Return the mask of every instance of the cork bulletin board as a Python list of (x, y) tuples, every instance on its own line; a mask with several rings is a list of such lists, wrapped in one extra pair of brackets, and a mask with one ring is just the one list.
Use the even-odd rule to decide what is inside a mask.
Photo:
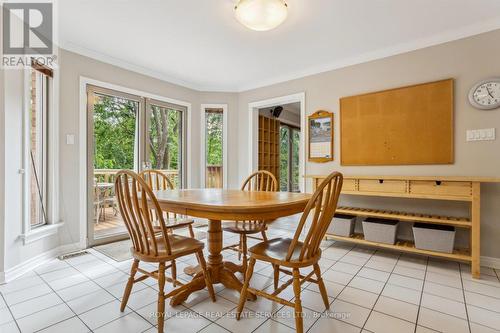
[(453, 79), (439, 81), (348, 97), (340, 98), (341, 158), (341, 165), (411, 165), (434, 164), (450, 164), (454, 162)]

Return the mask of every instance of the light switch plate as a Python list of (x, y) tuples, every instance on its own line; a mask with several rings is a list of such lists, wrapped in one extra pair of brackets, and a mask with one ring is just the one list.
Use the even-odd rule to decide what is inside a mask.
[(495, 128), (490, 128), (486, 129), (468, 130), (466, 132), (466, 141), (491, 141), (496, 139), (496, 133)]
[(73, 134), (67, 134), (66, 137), (66, 144), (69, 145), (74, 145), (75, 141), (75, 135)]

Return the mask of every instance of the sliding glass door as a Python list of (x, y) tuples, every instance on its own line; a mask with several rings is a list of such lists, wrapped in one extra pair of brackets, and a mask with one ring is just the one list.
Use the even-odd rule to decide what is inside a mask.
[(138, 172), (146, 168), (159, 169), (169, 176), (177, 187), (182, 187), (184, 182), (183, 171), (184, 160), (183, 137), (185, 108), (179, 106), (117, 91), (89, 85), (87, 91), (88, 130), (87, 147), (88, 170), (87, 177), (88, 185), (87, 189), (88, 195), (87, 210), (88, 214), (88, 242), (90, 246), (127, 238), (127, 231), (119, 212), (114, 190), (114, 182), (117, 171), (125, 169)]

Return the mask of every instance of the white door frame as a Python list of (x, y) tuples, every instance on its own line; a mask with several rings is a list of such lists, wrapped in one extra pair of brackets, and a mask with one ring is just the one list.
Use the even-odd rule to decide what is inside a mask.
[(205, 111), (207, 109), (223, 109), (223, 188), (228, 188), (228, 166), (227, 145), (228, 111), (228, 104), (201, 104), (200, 120), (201, 118), (200, 127), (200, 164), (201, 168), (200, 179), (200, 187), (203, 188), (205, 187), (206, 165), (206, 141), (205, 120), (206, 122)]
[(193, 178), (193, 170), (191, 154), (192, 148), (191, 136), (188, 134), (192, 127), (192, 112), (191, 103), (179, 100), (157, 95), (134, 89), (97, 80), (82, 76), (80, 76), (80, 94), (79, 131), (78, 135), (79, 147), (79, 156), (80, 160), (79, 165), (79, 202), (80, 216), (79, 220), (80, 230), (80, 248), (88, 248), (87, 207), (87, 186), (87, 136), (87, 85), (93, 85), (109, 89), (153, 99), (186, 107), (187, 111), (187, 125), (185, 129), (185, 136), (186, 152), (185, 161), (186, 183), (188, 188), (191, 187), (191, 181)]
[(305, 146), (306, 123), (305, 118), (306, 113), (305, 106), (305, 92), (304, 92), (253, 102), (248, 104), (249, 116), (249, 166), (248, 175), (257, 170), (258, 166), (258, 110), (263, 108), (292, 103), (300, 103), (300, 122), (301, 130), (299, 146), (299, 188), (301, 192), (305, 192), (305, 165), (306, 161), (305, 154), (306, 153)]

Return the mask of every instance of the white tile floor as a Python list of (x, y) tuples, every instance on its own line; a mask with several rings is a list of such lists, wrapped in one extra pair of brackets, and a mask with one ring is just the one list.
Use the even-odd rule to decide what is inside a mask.
[[(323, 254), (321, 265), (331, 304), (330, 311), (326, 311), (316, 285), (304, 283), (302, 297), (305, 315), (304, 328), (310, 332), (454, 332), (500, 332), (500, 272), (483, 267), (481, 280), (471, 279), (469, 267), (461, 264), (405, 255), (326, 241), (322, 244)], [(131, 261), (116, 262), (91, 249), (90, 254), (61, 261), (55, 260), (14, 281), (0, 286), (0, 332), (121, 332), (156, 332), (156, 320), (152, 315), (156, 310), (157, 293), (155, 280), (149, 279), (135, 285), (126, 312), (120, 313), (119, 306)], [(238, 293), (216, 285), (217, 303), (210, 302), (207, 291), (196, 292), (183, 305), (173, 308), (167, 306), (165, 332), (274, 332), (295, 332), (291, 309), (261, 298), (255, 302), (246, 302), (246, 318), (236, 322), (234, 314), (238, 299)], [(251, 285), (272, 290), (272, 269), (267, 265), (258, 262)], [(289, 219), (276, 222), (269, 232), (270, 237), (291, 235), (295, 223)], [(193, 256), (178, 263), (178, 271), (196, 262)], [(293, 292), (288, 288), (282, 294), (283, 298), (293, 299)], [(225, 243), (235, 242), (235, 238), (227, 233)], [(232, 252), (223, 254), (229, 260), (237, 260)], [(188, 281), (188, 276), (184, 274), (179, 277)]]

